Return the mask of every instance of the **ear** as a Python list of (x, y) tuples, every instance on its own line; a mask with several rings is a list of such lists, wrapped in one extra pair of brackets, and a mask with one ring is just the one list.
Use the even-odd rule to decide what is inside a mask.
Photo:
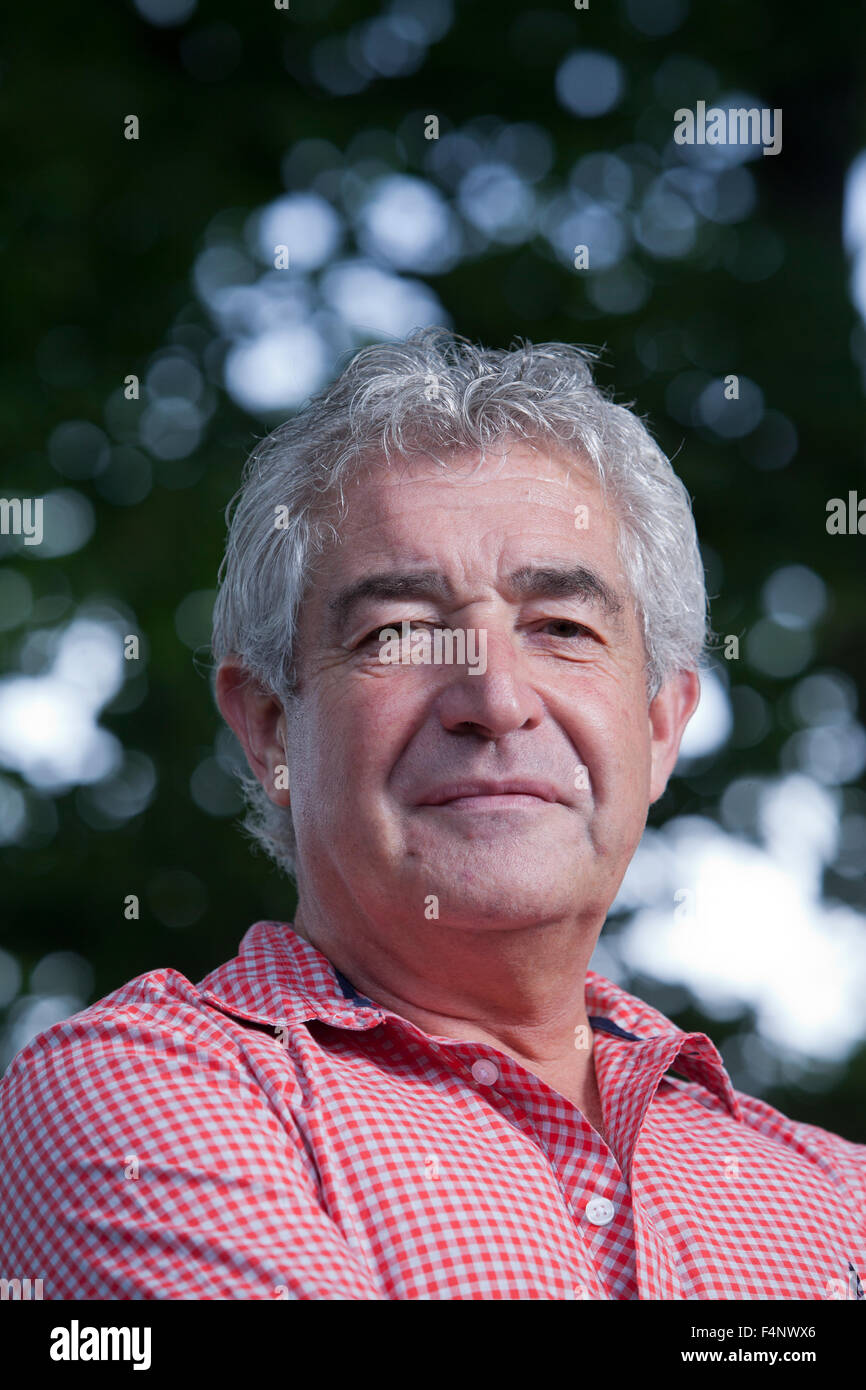
[(285, 773), (286, 759), (285, 746), (286, 724), (285, 712), (276, 697), (265, 690), (235, 658), (228, 657), (220, 664), (215, 681), (215, 694), (220, 711), (242, 745), (251, 769), (270, 799), (277, 805), (286, 806), (290, 803), (290, 790), (285, 784)]
[(699, 674), (693, 670), (682, 670), (673, 674), (662, 686), (649, 707), (651, 749), (650, 803), (657, 801), (663, 794), (678, 757), (681, 740), (686, 726), (698, 705), (701, 693)]

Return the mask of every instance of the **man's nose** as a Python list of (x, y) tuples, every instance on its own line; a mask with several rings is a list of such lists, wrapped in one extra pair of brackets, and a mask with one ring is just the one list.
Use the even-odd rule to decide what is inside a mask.
[[(543, 717), (543, 702), (531, 683), (524, 656), (515, 647), (513, 636), (504, 630), (488, 627), (475, 630), (474, 651), (483, 653), (486, 640), (486, 663), (456, 665), (445, 668), (447, 674), (437, 697), (438, 713), (444, 727), (453, 732), (474, 732), (485, 738), (497, 738), (520, 729), (537, 727)], [(471, 649), (467, 631), (467, 652)]]

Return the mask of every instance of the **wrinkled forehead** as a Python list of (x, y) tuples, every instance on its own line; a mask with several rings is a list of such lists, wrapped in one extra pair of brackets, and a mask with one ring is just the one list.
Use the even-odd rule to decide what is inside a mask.
[[(363, 529), (378, 526), (395, 540), (422, 527), (424, 507), (430, 506), (427, 530), (444, 544), (451, 533), (443, 520), (487, 503), (516, 508), (551, 508), (550, 529), (564, 531), (577, 550), (585, 548), (591, 528), (598, 536), (618, 540), (619, 516), (608, 482), (585, 455), (543, 442), (504, 440), (482, 451), (461, 449), (434, 454), (424, 451), (388, 458), (379, 455), (358, 460), (340, 490), (323, 498), (317, 513), (327, 524), (323, 553), (332, 548), (345, 548)], [(536, 528), (545, 515), (538, 509), (533, 520)], [(520, 515), (514, 515), (514, 529), (519, 529)]]

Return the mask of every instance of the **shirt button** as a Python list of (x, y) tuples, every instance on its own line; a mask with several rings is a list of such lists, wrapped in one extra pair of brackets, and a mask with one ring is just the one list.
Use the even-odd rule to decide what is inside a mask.
[(609, 1199), (602, 1197), (595, 1197), (589, 1201), (585, 1209), (587, 1218), (590, 1223), (597, 1226), (607, 1225), (614, 1217), (614, 1205)]
[(475, 1080), (482, 1084), (491, 1085), (497, 1081), (499, 1077), (499, 1070), (493, 1063), (487, 1060), (478, 1060), (472, 1065), (471, 1072)]

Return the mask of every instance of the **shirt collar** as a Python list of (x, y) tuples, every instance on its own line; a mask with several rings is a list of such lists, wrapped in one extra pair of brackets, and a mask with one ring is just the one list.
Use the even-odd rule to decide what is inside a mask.
[[(251, 926), (243, 936), (237, 956), (205, 977), (197, 986), (204, 1001), (238, 1018), (276, 1030), (289, 1024), (319, 1020), (331, 1026), (360, 1031), (376, 1027), (388, 1017), (410, 1027), (408, 1020), (360, 994), (349, 980), (320, 952), (284, 922), (260, 921)], [(685, 1033), (659, 1011), (590, 969), (586, 974), (585, 998), (588, 1018), (595, 1034), (603, 1034), (605, 1058), (609, 1049), (661, 1048), (675, 1072), (716, 1095), (736, 1120), (743, 1119), (738, 1100), (718, 1049), (704, 1033)]]
[(335, 968), (325, 956), (294, 931), (290, 923), (259, 921), (249, 928), (242, 939), (238, 955), (206, 976), (197, 987), (207, 1002), (236, 1017), (276, 1029), (290, 1023), (306, 1023), (317, 1019), (333, 1026), (360, 1029), (376, 1026), (390, 1011), (369, 1001), (364, 1005), (346, 996), (339, 984)]

